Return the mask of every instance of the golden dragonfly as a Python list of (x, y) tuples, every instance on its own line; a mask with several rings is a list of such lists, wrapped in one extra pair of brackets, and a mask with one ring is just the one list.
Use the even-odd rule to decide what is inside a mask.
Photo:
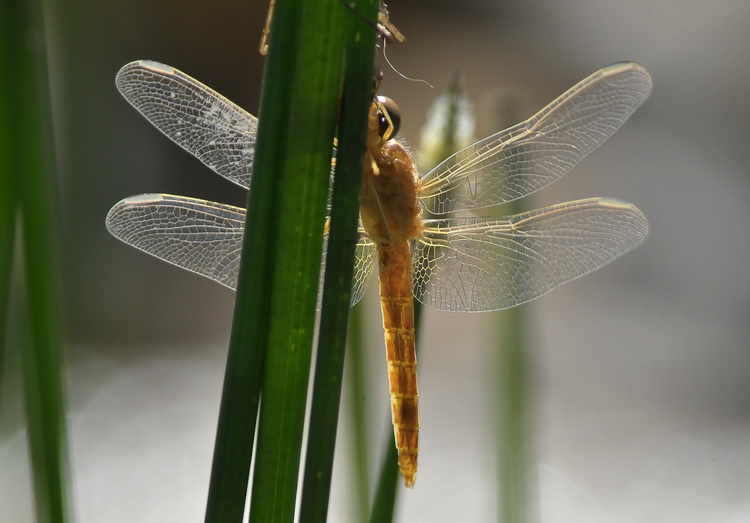
[[(621, 62), (603, 68), (572, 87), (532, 117), (462, 149), (420, 177), (408, 150), (394, 136), (391, 105), (377, 97), (371, 107), (360, 215), (361, 220), (351, 304), (361, 300), (369, 277), (378, 262), (393, 422), (400, 467), (406, 486), (412, 487), (416, 479), (419, 423), (414, 328), (413, 298), (436, 310), (463, 312), (493, 311), (529, 302), (561, 284), (598, 269), (641, 243), (648, 235), (648, 221), (633, 204), (610, 198), (588, 198), (503, 217), (453, 216), (512, 201), (536, 191), (560, 178), (611, 136), (649, 95), (653, 84), (647, 71), (637, 63)], [(116, 86), (125, 98), (158, 129), (217, 173), (242, 187), (249, 188), (258, 121), (255, 117), (196, 80), (172, 67), (147, 60), (126, 64), (116, 76)], [(152, 255), (216, 281), (232, 289), (236, 287), (246, 209), (220, 203), (166, 194), (145, 194), (124, 199), (111, 209), (105, 223), (115, 237)]]

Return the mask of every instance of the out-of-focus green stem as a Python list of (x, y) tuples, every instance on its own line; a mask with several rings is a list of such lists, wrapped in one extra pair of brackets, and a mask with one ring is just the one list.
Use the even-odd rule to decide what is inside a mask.
[[(398, 466), (398, 454), (393, 437), (393, 430), (389, 415), (388, 431), (385, 439), (386, 445), (380, 470), (371, 512), (370, 523), (385, 523), (392, 522), (395, 514), (397, 491), (401, 476)], [(419, 340), (422, 311), (422, 305), (416, 300), (414, 304), (415, 324), (415, 337)]]
[(523, 305), (497, 313), (500, 319), (498, 370), (499, 442), (499, 521), (504, 522), (523, 523), (530, 520), (529, 486), (532, 480), (528, 461), (529, 451), (528, 415), (529, 403), (529, 377), (525, 338), (526, 307)]
[[(58, 270), (59, 266), (58, 233), (58, 205), (54, 165), (52, 125), (44, 32), (43, 6), (40, 1), (8, 0), (2, 5), (2, 31), (4, 80), (11, 102), (7, 107), (12, 131), (9, 137), (11, 158), (4, 160), (16, 179), (6, 183), (6, 187), (16, 186), (9, 194), (18, 198), (11, 206), (20, 205), (25, 286), (25, 301), (27, 308), (28, 344), (21, 348), (29, 442), (33, 475), (37, 522), (61, 522), (69, 519), (70, 513), (67, 437), (63, 396)], [(13, 230), (4, 223), (3, 228), (4, 241), (13, 241), (6, 236)]]
[[(13, 145), (14, 125), (13, 116), (14, 110), (12, 98), (15, 92), (9, 80), (0, 81), (0, 389), (1, 391), (6, 350), (6, 324), (9, 320), (8, 315), (8, 305), (12, 276), (17, 207), (17, 197), (13, 174)], [(18, 31), (14, 30), (10, 7), (14, 5), (9, 2), (0, 7), (0, 67), (6, 71), (11, 70), (14, 46), (19, 44), (13, 41), (18, 38)]]
[(388, 523), (393, 521), (395, 511), (396, 497), (399, 478), (398, 457), (398, 453), (393, 440), (393, 430), (391, 426), (386, 435), (386, 447), (381, 464), (378, 481), (373, 502), (370, 523)]
[(349, 371), (349, 386), (347, 395), (353, 434), (353, 449), (352, 470), (355, 480), (351, 486), (356, 499), (356, 521), (366, 521), (370, 512), (370, 473), (368, 457), (370, 452), (367, 421), (369, 417), (366, 398), (367, 394), (367, 373), (365, 369), (363, 331), (362, 306), (358, 305), (352, 309), (349, 319), (349, 329), (347, 359), (347, 364)]
[[(529, 439), (530, 377), (527, 346), (526, 327), (528, 305), (522, 305), (496, 313), (499, 320), (497, 369), (498, 425), (499, 432), (498, 445), (498, 482), (499, 522), (525, 523), (531, 520), (530, 487), (533, 483), (532, 470), (529, 465), (530, 447)], [(502, 100), (497, 128), (506, 128), (519, 120), (519, 114), (513, 99)], [(504, 207), (507, 214), (516, 214), (524, 211), (524, 205), (517, 200)]]

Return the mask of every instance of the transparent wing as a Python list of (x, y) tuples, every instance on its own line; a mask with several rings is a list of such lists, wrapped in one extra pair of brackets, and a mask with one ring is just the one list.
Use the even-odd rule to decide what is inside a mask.
[(116, 86), (129, 103), (163, 133), (217, 173), (242, 187), (248, 188), (254, 155), (257, 125), (256, 118), (218, 93), (182, 72), (169, 66), (151, 61), (137, 61), (124, 66), (116, 75)]
[(603, 68), (577, 84), (532, 117), (525, 121), (473, 144), (445, 160), (422, 178), (422, 202), (431, 213), (438, 214), (474, 209), (512, 201), (534, 192), (563, 176), (587, 155), (607, 140), (620, 127), (648, 96), (652, 87), (651, 76), (639, 64), (622, 62)]
[(144, 194), (122, 200), (111, 209), (106, 218), (106, 225), (110, 233), (124, 242), (158, 258), (211, 279), (232, 289), (236, 288), (246, 210), (237, 207), (203, 200), (164, 194)]
[(365, 234), (364, 228), (360, 227), (360, 236), (355, 251), (355, 262), (351, 303), (353, 306), (360, 301), (365, 292), (374, 267), (377, 263), (377, 255), (375, 245)]
[[(106, 219), (106, 225), (111, 234), (126, 243), (156, 257), (220, 283), (232, 289), (236, 289), (245, 219), (245, 209), (209, 201), (165, 194), (144, 194), (122, 200), (111, 209)], [(355, 250), (356, 261), (352, 293), (352, 306), (363, 297), (376, 255), (374, 245), (369, 239), (361, 235)], [(324, 258), (321, 268), (321, 281), (325, 262)]]
[(631, 204), (613, 199), (593, 198), (560, 204), (499, 219), (475, 218), (427, 220), (423, 239), (418, 242), (413, 253), (413, 280), (415, 297), (424, 304), (438, 310), (472, 312), (504, 309), (532, 300), (560, 285), (597, 269), (641, 243), (648, 235), (648, 224), (644, 215)]
[[(351, 306), (353, 306), (361, 300), (367, 288), (368, 283), (374, 267), (376, 263), (377, 256), (375, 245), (366, 235), (364, 230), (360, 225), (359, 232), (359, 239), (355, 249), (355, 261), (352, 285)], [(321, 269), (321, 275), (319, 286), (317, 308), (320, 309), (322, 304), (323, 274), (325, 266), (328, 236), (326, 233), (324, 240), (323, 255)]]

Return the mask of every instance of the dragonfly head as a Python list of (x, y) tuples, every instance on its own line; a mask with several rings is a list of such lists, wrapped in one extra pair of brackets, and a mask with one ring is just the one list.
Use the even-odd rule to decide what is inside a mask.
[(382, 140), (386, 141), (395, 137), (399, 130), (400, 126), (400, 112), (396, 102), (387, 97), (382, 96), (378, 96), (376, 101), (379, 126), (379, 134)]

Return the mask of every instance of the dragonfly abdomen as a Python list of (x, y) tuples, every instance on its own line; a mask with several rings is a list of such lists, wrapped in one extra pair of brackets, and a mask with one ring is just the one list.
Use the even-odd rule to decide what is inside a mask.
[(392, 417), (396, 446), (399, 452), (399, 466), (407, 487), (413, 487), (416, 478), (417, 460), (419, 447), (418, 442), (419, 422), (414, 323), (413, 295), (411, 285), (410, 250), (408, 242), (378, 244), (380, 267), (379, 276), (382, 314), (385, 333), (386, 357), (388, 368)]

